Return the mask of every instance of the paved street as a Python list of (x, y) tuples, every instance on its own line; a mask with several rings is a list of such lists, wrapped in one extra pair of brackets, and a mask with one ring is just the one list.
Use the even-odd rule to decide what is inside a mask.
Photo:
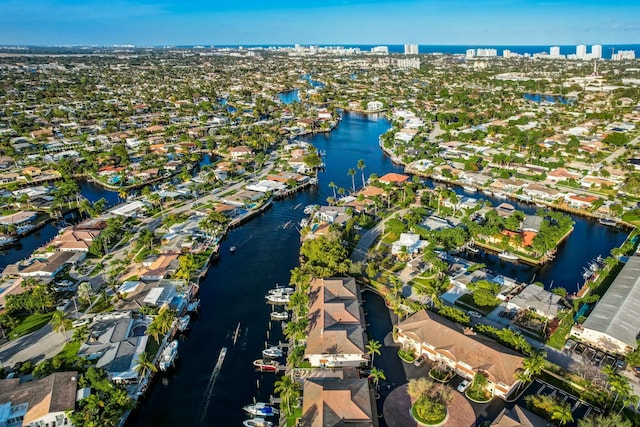
[[(0, 347), (0, 366), (5, 367), (12, 367), (18, 362), (23, 362), (30, 360), (36, 363), (47, 358), (51, 358), (60, 352), (66, 343), (64, 335), (58, 332), (53, 332), (51, 325), (48, 324), (39, 330), (14, 340), (8, 342)], [(67, 335), (71, 338), (72, 332), (68, 330)]]

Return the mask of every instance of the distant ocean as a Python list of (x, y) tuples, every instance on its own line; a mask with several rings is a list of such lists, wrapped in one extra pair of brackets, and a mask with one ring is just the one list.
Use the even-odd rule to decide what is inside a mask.
[[(551, 45), (527, 45), (523, 46), (511, 45), (419, 45), (419, 54), (437, 53), (450, 54), (465, 54), (467, 49), (490, 48), (496, 48), (498, 56), (502, 56), (503, 50), (508, 50), (519, 54), (523, 54), (527, 53), (532, 54), (545, 52), (549, 53)], [(338, 44), (334, 45), (318, 44), (313, 44), (314, 46), (325, 47), (333, 47), (358, 48), (362, 51), (369, 51), (376, 46), (387, 46), (390, 53), (404, 53), (404, 45), (392, 44)], [(602, 54), (604, 59), (611, 59), (612, 49), (616, 52), (623, 50), (635, 50), (636, 57), (640, 57), (640, 44), (620, 44), (616, 45), (602, 45)], [(576, 53), (576, 45), (560, 45), (560, 55), (568, 55)], [(294, 45), (241, 45), (245, 48), (294, 47)], [(232, 47), (237, 48), (238, 45), (230, 46), (216, 45), (217, 48)], [(587, 52), (591, 52), (591, 45), (587, 45)], [(304, 46), (310, 46), (306, 44)]]

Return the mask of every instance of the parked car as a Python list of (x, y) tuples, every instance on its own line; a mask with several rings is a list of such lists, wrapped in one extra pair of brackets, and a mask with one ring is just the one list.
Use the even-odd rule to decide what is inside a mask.
[(466, 379), (464, 379), (457, 387), (457, 391), (463, 393), (468, 389), (470, 385), (470, 381)]
[(422, 354), (414, 361), (414, 365), (418, 367), (420, 367), (426, 360), (426, 356), (423, 354)]
[(476, 318), (481, 318), (482, 316), (479, 312), (471, 310), (467, 312), (469, 316)]

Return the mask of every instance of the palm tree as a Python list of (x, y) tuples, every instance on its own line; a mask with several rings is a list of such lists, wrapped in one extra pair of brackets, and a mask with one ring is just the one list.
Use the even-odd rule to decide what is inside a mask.
[(357, 163), (357, 167), (361, 172), (362, 183), (363, 189), (366, 185), (364, 175), (365, 164), (363, 159), (359, 159)]
[(386, 377), (383, 370), (373, 367), (370, 373), (368, 378), (372, 379), (376, 388), (376, 390), (378, 389), (379, 381), (382, 380), (386, 380)]
[(600, 414), (595, 416), (591, 416), (578, 420), (578, 427), (632, 427), (631, 422), (620, 415), (615, 413), (611, 413), (607, 414)]
[(567, 422), (571, 422), (574, 420), (572, 414), (571, 407), (567, 404), (563, 402), (563, 403), (556, 405), (553, 409), (551, 416), (551, 420), (557, 420), (561, 426), (566, 424)]
[(274, 392), (280, 393), (280, 397), (287, 408), (287, 414), (291, 414), (291, 402), (299, 398), (299, 384), (290, 376), (285, 375), (279, 380), (275, 382), (274, 386)]
[(330, 181), (329, 186), (333, 191), (333, 196), (335, 200), (337, 197), (336, 193), (336, 189), (337, 185), (333, 182), (331, 182)]
[(179, 258), (179, 267), (176, 273), (176, 277), (184, 279), (189, 283), (191, 276), (192, 272), (196, 269), (196, 262), (194, 257), (192, 253), (187, 254), (183, 255)]
[(123, 201), (125, 201), (127, 199), (128, 195), (127, 190), (124, 188), (120, 188), (118, 191), (118, 197)]
[(66, 330), (72, 327), (72, 322), (67, 316), (66, 312), (60, 310), (56, 310), (53, 314), (50, 322), (54, 331), (61, 332), (64, 336), (68, 344), (69, 341), (66, 335)]
[(145, 377), (149, 373), (153, 373), (157, 372), (157, 368), (152, 359), (150, 355), (146, 351), (139, 354), (135, 368), (134, 368), (138, 373), (140, 377)]
[(351, 175), (352, 185), (352, 191), (355, 192), (355, 184), (354, 177), (356, 172), (355, 169), (351, 168), (350, 168), (347, 173), (350, 177)]
[(368, 353), (371, 357), (371, 364), (373, 367), (374, 359), (374, 358), (376, 354), (380, 355), (381, 354), (380, 350), (381, 346), (382, 346), (380, 342), (376, 340), (369, 340), (367, 345), (366, 346), (367, 351), (368, 349)]
[(543, 370), (545, 365), (546, 359), (546, 354), (543, 352), (536, 352), (531, 356), (523, 360), (523, 367), (525, 371), (528, 375), (529, 379), (533, 376), (539, 375)]

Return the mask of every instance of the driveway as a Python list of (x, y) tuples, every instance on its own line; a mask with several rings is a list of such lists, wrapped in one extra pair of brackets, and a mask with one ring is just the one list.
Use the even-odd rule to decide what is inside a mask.
[[(31, 360), (34, 364), (42, 360), (51, 358), (59, 353), (65, 345), (66, 341), (64, 335), (58, 332), (53, 332), (51, 325), (48, 324), (40, 329), (32, 333), (8, 342), (0, 347), (0, 358), (1, 366), (6, 367), (12, 367), (18, 362), (23, 362)], [(67, 331), (67, 336), (71, 337), (73, 331)]]

